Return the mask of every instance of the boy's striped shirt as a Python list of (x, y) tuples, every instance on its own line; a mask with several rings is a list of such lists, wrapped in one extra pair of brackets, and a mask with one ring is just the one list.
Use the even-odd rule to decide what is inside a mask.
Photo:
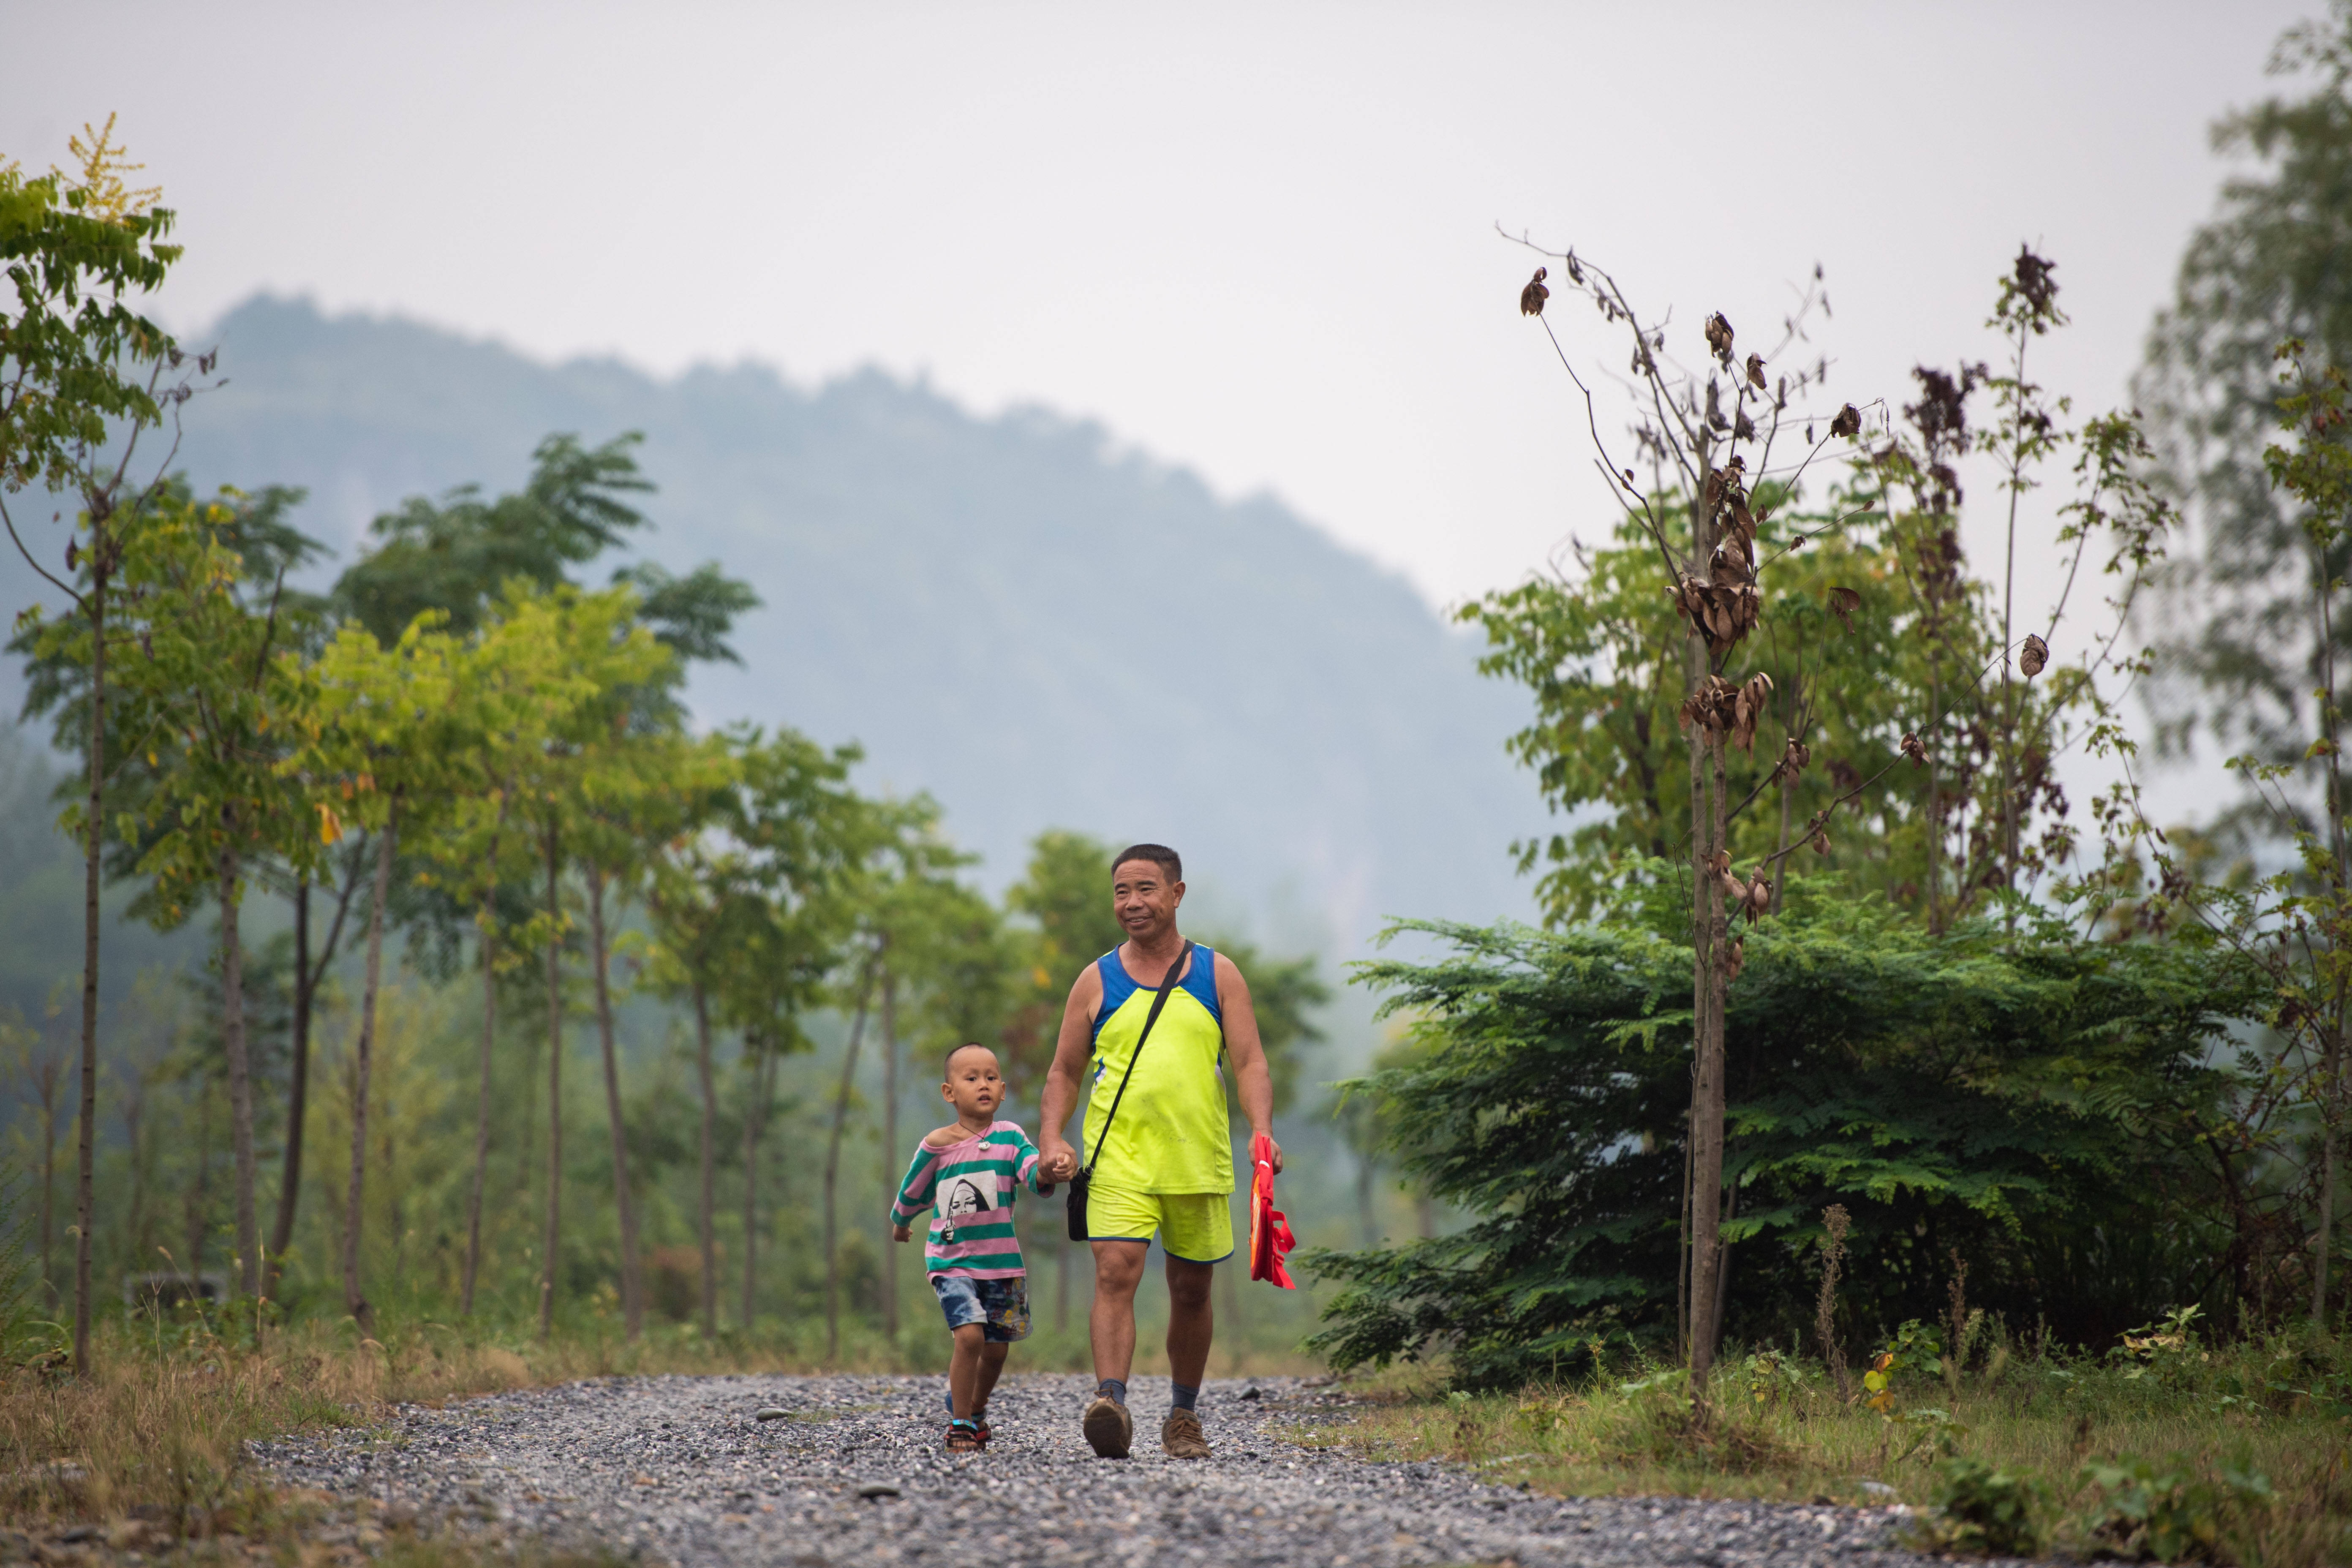
[(1026, 1272), (1013, 1223), (1013, 1198), (1023, 1184), (1035, 1192), (1038, 1152), (1015, 1122), (998, 1120), (985, 1132), (971, 1136), (943, 1149), (919, 1144), (890, 1213), (893, 1226), (911, 1226), (916, 1216), (929, 1210), (925, 1251), (927, 1272), (980, 1279), (1020, 1277)]

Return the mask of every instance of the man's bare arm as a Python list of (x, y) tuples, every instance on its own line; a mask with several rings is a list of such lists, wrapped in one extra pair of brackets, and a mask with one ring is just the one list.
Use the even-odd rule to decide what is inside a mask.
[(1073, 1179), (1079, 1165), (1078, 1156), (1063, 1137), (1063, 1131), (1077, 1104), (1085, 1067), (1091, 1054), (1093, 1014), (1099, 1002), (1101, 982), (1097, 971), (1090, 964), (1075, 982), (1068, 997), (1042, 1097), (1037, 1143), (1040, 1153), (1040, 1171), (1045, 1179), (1058, 1183)]
[(1283, 1156), (1278, 1142), (1273, 1142), (1271, 1122), (1273, 1094), (1270, 1071), (1264, 1051), (1248, 988), (1237, 966), (1223, 953), (1216, 954), (1215, 978), (1225, 1047), (1234, 1075), (1235, 1091), (1244, 1118), (1249, 1121), (1253, 1133), (1266, 1136), (1273, 1146), (1273, 1166), (1277, 1173), (1283, 1169)]

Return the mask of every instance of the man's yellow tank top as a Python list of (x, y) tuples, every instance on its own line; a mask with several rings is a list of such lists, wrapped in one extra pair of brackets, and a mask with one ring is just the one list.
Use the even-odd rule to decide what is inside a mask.
[[(1234, 1190), (1233, 1153), (1224, 1082), (1221, 1069), (1223, 1040), (1213, 950), (1196, 943), (1187, 973), (1162, 1009), (1139, 1060), (1135, 1046), (1158, 993), (1129, 976), (1115, 950), (1097, 961), (1104, 994), (1095, 1023), (1090, 1089), (1083, 1127), (1085, 1155), (1096, 1162), (1095, 1180), (1108, 1186), (1150, 1194), (1229, 1194)], [(1131, 1059), (1135, 1068), (1098, 1157), (1094, 1149)]]

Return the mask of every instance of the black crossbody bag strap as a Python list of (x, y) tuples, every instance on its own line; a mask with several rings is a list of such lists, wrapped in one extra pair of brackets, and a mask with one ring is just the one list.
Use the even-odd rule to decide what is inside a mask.
[(1100, 1134), (1097, 1138), (1093, 1157), (1088, 1160), (1086, 1167), (1089, 1175), (1099, 1156), (1120, 1106), (1135, 1065), (1158, 1017), (1173, 990), (1193, 949), (1193, 943), (1187, 942), (1183, 950), (1167, 973), (1150, 1009)]
[(1069, 1234), (1074, 1240), (1087, 1240), (1086, 1202), (1093, 1168), (1097, 1162), (1121, 1104), (1135, 1065), (1165, 1005), (1177, 985), (1195, 946), (1189, 940), (1164, 976), (1139, 1036), (1113, 1102), (1096, 1142), (1094, 1152), (1072, 1179), (1068, 1201)]

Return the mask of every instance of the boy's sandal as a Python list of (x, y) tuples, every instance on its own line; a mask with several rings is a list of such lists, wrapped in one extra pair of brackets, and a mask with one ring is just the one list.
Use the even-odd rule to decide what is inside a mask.
[(971, 1453), (982, 1451), (986, 1442), (977, 1423), (966, 1418), (951, 1418), (948, 1427), (945, 1443), (948, 1453)]
[(992, 1438), (992, 1431), (985, 1416), (975, 1416), (974, 1420), (980, 1443), (984, 1448)]

